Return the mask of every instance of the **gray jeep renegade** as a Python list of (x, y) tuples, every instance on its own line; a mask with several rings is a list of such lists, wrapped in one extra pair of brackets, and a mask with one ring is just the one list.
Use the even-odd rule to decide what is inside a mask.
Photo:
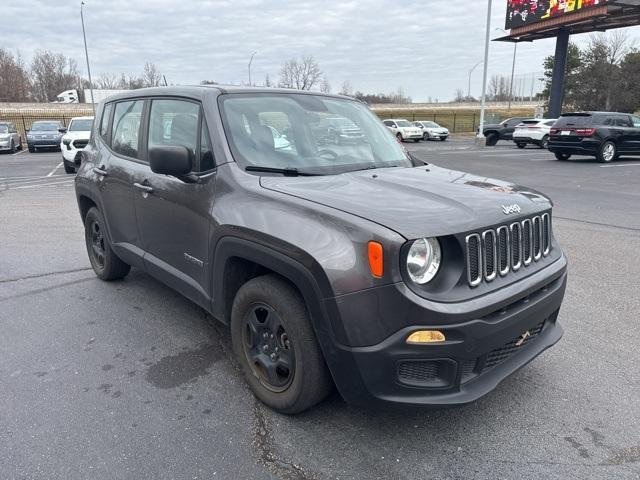
[[(552, 233), (552, 202), (533, 189), (429, 165), (409, 155), (365, 105), (350, 98), (290, 90), (214, 87), (174, 87), (137, 90), (114, 96), (99, 105), (90, 142), (79, 160), (76, 189), (89, 258), (97, 276), (106, 281), (125, 278), (131, 266), (144, 270), (198, 304), (230, 329), (234, 353), (254, 394), (267, 405), (283, 413), (297, 413), (321, 401), (335, 386), (347, 402), (366, 406), (412, 405), (423, 406), (461, 405), (476, 400), (560, 339), (563, 331), (556, 320), (566, 287), (566, 260)], [(328, 118), (355, 125), (363, 135), (358, 142), (326, 143)]]

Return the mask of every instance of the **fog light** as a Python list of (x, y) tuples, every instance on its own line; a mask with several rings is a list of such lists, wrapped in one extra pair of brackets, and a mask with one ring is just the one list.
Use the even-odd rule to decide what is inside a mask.
[(419, 331), (416, 331), (410, 334), (406, 339), (406, 343), (411, 344), (421, 344), (443, 342), (446, 340), (445, 335), (441, 331), (433, 330), (423, 330)]

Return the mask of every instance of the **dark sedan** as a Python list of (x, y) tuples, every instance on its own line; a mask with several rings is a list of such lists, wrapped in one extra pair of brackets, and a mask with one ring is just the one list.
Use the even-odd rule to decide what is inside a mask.
[(47, 121), (43, 120), (34, 122), (27, 133), (27, 142), (29, 152), (34, 152), (38, 149), (43, 148), (54, 148), (60, 151), (60, 145), (61, 139), (66, 130), (62, 122), (49, 120)]

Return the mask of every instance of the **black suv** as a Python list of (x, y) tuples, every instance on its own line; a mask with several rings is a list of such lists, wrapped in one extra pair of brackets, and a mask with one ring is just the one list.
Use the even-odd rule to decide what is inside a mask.
[(621, 113), (601, 112), (579, 112), (562, 114), (550, 131), (550, 138), (548, 149), (553, 152), (558, 160), (568, 160), (573, 154), (595, 156), (599, 162), (611, 162), (623, 154), (640, 155), (640, 117), (633, 115)]
[(499, 140), (512, 140), (515, 127), (529, 118), (518, 117), (514, 117), (503, 120), (500, 124), (485, 124), (483, 127), (483, 134), (486, 138), (485, 142), (487, 146), (495, 146)]
[[(136, 90), (114, 96), (98, 106), (90, 143), (82, 153), (76, 179), (76, 192), (91, 265), (101, 280), (116, 280), (124, 277), (134, 265), (177, 290), (230, 327), (234, 353), (255, 396), (271, 407), (286, 414), (302, 411), (324, 398), (334, 385), (348, 402), (363, 405), (456, 405), (476, 400), (561, 338), (563, 328), (556, 322), (566, 285), (566, 260), (552, 233), (552, 204), (547, 197), (529, 188), (428, 165), (410, 156), (365, 105), (350, 98), (289, 90), (210, 87), (175, 87)], [(359, 128), (366, 140), (328, 145), (312, 133), (327, 118), (344, 118)], [(286, 144), (280, 139), (274, 132), (286, 132)]]

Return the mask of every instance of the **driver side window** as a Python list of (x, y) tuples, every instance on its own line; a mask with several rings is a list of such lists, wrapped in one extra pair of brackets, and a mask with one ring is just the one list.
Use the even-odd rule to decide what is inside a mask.
[(636, 116), (631, 116), (632, 124), (633, 122), (633, 127), (638, 128), (640, 128), (640, 117)]

